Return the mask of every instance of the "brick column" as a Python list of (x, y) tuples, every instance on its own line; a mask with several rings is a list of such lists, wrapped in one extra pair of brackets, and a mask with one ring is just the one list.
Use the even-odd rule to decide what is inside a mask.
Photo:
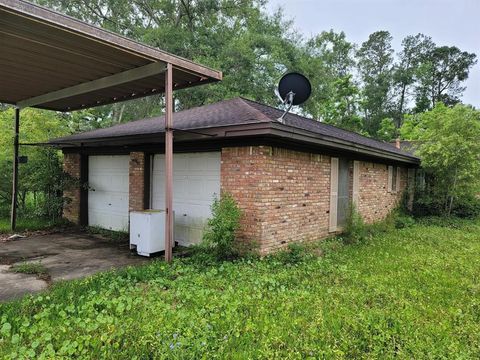
[(137, 211), (144, 210), (147, 204), (145, 204), (145, 168), (146, 160), (145, 153), (141, 152), (130, 152), (129, 173), (129, 211)]
[[(63, 208), (63, 217), (68, 220), (76, 224), (80, 224), (80, 204), (81, 192), (79, 183), (72, 188), (64, 190), (63, 195), (66, 200), (65, 204)], [(75, 179), (80, 180), (81, 172), (81, 155), (77, 153), (64, 153), (63, 170)]]

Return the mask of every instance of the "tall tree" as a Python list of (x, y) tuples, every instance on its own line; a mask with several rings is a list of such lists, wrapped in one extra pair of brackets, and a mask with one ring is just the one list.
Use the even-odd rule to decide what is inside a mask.
[(358, 70), (363, 86), (363, 100), (362, 107), (364, 112), (365, 126), (366, 131), (373, 136), (376, 135), (380, 127), (381, 120), (389, 115), (391, 108), (392, 78), (393, 55), (394, 51), (391, 45), (392, 37), (388, 31), (378, 31), (371, 34), (366, 42), (363, 43), (356, 54)]
[(398, 60), (394, 67), (393, 77), (396, 99), (396, 105), (394, 111), (394, 116), (395, 124), (398, 129), (401, 126), (404, 113), (407, 112), (407, 108), (410, 98), (413, 94), (414, 86), (416, 82), (419, 69), (427, 55), (435, 46), (431, 38), (422, 34), (418, 34), (405, 37), (402, 42), (402, 50), (398, 55)]
[[(35, 199), (37, 194), (42, 201), (35, 204), (35, 215), (41, 216), (46, 215), (53, 217), (59, 215), (62, 203), (57, 193), (62, 191), (63, 176), (59, 150), (50, 147), (38, 146), (20, 146), (20, 155), (28, 155), (28, 163), (19, 165), (19, 196), (20, 212), (24, 211), (26, 206), (27, 194), (33, 194)], [(49, 111), (29, 108), (21, 110), (21, 122), (20, 143), (36, 143), (45, 142), (50, 139), (68, 134), (67, 123), (61, 119), (59, 115)], [(14, 126), (13, 128), (14, 114), (13, 107), (0, 112), (0, 216), (5, 216), (8, 212), (11, 202), (11, 191), (13, 146)]]
[(458, 104), (453, 107), (448, 107), (439, 101), (432, 110), (424, 113), (408, 116), (401, 130), (402, 136), (409, 140), (418, 140), (418, 145), (416, 153), (422, 160), (422, 166), (429, 176), (430, 182), (424, 195), (428, 197), (427, 203), (432, 204), (446, 215), (450, 215), (456, 204), (475, 197), (480, 184), (480, 163), (479, 159), (480, 153), (480, 112), (469, 106)]
[[(272, 104), (277, 103), (273, 90), (278, 79), (287, 69), (292, 69), (297, 57), (296, 47), (302, 41), (292, 29), (291, 22), (285, 21), (281, 11), (271, 15), (265, 12), (265, 0), (224, 0), (220, 1), (204, 0), (93, 0), (87, 1), (37, 0), (41, 3), (93, 24), (115, 31), (151, 45), (215, 68), (221, 69), (224, 73), (224, 79), (221, 83), (175, 92), (177, 110), (222, 100), (226, 98), (241, 95)], [(160, 96), (104, 107), (94, 111), (100, 116), (110, 118), (114, 122), (128, 121), (134, 118), (152, 116), (161, 112), (163, 102)]]
[(359, 88), (353, 79), (352, 70), (355, 64), (353, 56), (354, 45), (346, 40), (344, 32), (336, 33), (331, 29), (329, 32), (323, 32), (309, 40), (304, 47), (304, 55), (301, 60), (300, 67), (303, 73), (307, 75), (312, 83), (313, 90), (311, 100), (305, 104), (305, 110), (312, 116), (317, 119), (349, 130), (362, 131), (362, 121), (358, 113), (358, 106), (360, 94)]
[(440, 46), (429, 50), (425, 55), (417, 72), (418, 84), (416, 91), (416, 112), (420, 112), (434, 108), (437, 102), (442, 102), (446, 105), (454, 105), (460, 101), (459, 97), (465, 89), (464, 82), (468, 78), (471, 67), (476, 64), (477, 60), (475, 54), (462, 51), (458, 48), (454, 46)]

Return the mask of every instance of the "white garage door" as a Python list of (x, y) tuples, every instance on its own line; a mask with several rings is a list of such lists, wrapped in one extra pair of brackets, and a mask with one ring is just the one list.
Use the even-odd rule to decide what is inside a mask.
[[(174, 172), (173, 180), (174, 184), (173, 207), (175, 214), (175, 224), (174, 233), (175, 241), (184, 246), (197, 243), (201, 240), (206, 221), (211, 215), (210, 207), (215, 196), (220, 194), (220, 152), (206, 152), (199, 153), (174, 154), (174, 162), (173, 166)], [(155, 155), (152, 162), (152, 208), (165, 209), (165, 193), (164, 178), (165, 170), (164, 155)]]
[(129, 155), (123, 156), (116, 155), (114, 156), (89, 156), (89, 170), (88, 216), (88, 222), (90, 226), (98, 226), (107, 229), (121, 231), (128, 231), (129, 183)]

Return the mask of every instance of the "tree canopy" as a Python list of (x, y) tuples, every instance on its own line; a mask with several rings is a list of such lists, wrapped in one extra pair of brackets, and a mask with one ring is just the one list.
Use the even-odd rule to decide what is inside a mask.
[(460, 201), (473, 198), (480, 188), (480, 112), (469, 106), (458, 104), (450, 108), (440, 102), (431, 110), (424, 113), (408, 116), (401, 130), (402, 136), (407, 139), (416, 141), (416, 153), (421, 159), (422, 168), (430, 175), (430, 186), (427, 190), (428, 201), (437, 205), (442, 213), (450, 215), (455, 205)]
[[(278, 105), (274, 90), (281, 75), (288, 71), (300, 71), (310, 78), (313, 88), (312, 98), (301, 108), (302, 112), (318, 120), (375, 137), (386, 139), (397, 134), (405, 115), (431, 110), (439, 100), (448, 105), (459, 103), (470, 70), (476, 63), (476, 55), (461, 50), (456, 47), (437, 46), (430, 37), (422, 34), (408, 36), (403, 40), (401, 51), (396, 55), (392, 46), (392, 35), (384, 30), (372, 33), (363, 44), (350, 43), (343, 32), (325, 31), (307, 38), (296, 32), (291, 21), (280, 10), (270, 15), (266, 10), (267, 0), (93, 0), (85, 1), (37, 0), (37, 2), (83, 20), (223, 71), (224, 79), (221, 83), (175, 92), (177, 110), (206, 104), (241, 95), (272, 105)], [(159, 114), (164, 106), (160, 95), (91, 110), (75, 117), (80, 127), (98, 127)], [(392, 123), (396, 131), (391, 131)]]

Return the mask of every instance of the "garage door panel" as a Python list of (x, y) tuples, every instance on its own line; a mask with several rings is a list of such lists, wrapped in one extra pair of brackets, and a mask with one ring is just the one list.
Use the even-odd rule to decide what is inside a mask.
[[(90, 190), (97, 192), (116, 192), (123, 193), (128, 187), (128, 174), (123, 173), (97, 174), (95, 177), (89, 184)], [(123, 179), (126, 175), (127, 179)], [(111, 180), (115, 177), (115, 181)]]
[[(219, 194), (218, 180), (216, 179), (206, 179), (204, 183), (204, 189), (205, 193), (210, 194), (215, 194), (215, 196), (216, 198)], [(210, 204), (213, 199), (213, 195), (211, 200), (210, 198)]]
[[(173, 207), (175, 212), (175, 240), (184, 245), (197, 243), (201, 240), (206, 221), (211, 215), (210, 207), (215, 196), (220, 193), (220, 152), (210, 152), (208, 153), (197, 153), (175, 154), (173, 163), (174, 181)], [(156, 209), (165, 209), (164, 155), (155, 155), (153, 160), (152, 183), (152, 207)]]
[(129, 156), (119, 155), (111, 156), (89, 156), (89, 184), (88, 215), (89, 225), (96, 226), (111, 230), (124, 231), (128, 231), (128, 211), (129, 189)]
[(128, 223), (125, 223), (125, 219), (124, 214), (113, 213), (106, 211), (100, 211), (91, 210), (89, 213), (89, 226), (96, 226), (107, 229), (111, 230), (120, 231), (128, 231)]

